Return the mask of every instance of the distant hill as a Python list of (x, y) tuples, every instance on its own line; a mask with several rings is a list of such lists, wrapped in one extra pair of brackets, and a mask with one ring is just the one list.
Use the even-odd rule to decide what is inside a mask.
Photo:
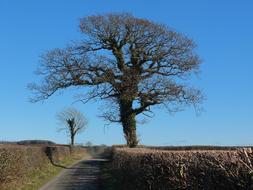
[(50, 145), (57, 144), (51, 141), (45, 140), (24, 140), (22, 141), (18, 141), (17, 144), (20, 145), (38, 145), (36, 144)]
[(17, 142), (11, 141), (0, 141), (0, 144), (17, 144)]

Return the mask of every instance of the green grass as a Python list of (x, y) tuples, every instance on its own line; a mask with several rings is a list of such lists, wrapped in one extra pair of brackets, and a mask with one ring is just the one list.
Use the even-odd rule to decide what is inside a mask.
[[(26, 181), (27, 181), (21, 189), (22, 190), (37, 190), (44, 184), (57, 175), (62, 169), (63, 168), (55, 166), (50, 163), (49, 163), (42, 169), (37, 169), (32, 172), (27, 178)], [(57, 164), (59, 164), (65, 166), (71, 165), (75, 160), (71, 158), (67, 158), (62, 161)]]
[(118, 184), (116, 179), (113, 176), (113, 172), (111, 168), (110, 163), (106, 163), (101, 166), (100, 180), (101, 184), (101, 189), (106, 190), (118, 190), (120, 186), (120, 184)]

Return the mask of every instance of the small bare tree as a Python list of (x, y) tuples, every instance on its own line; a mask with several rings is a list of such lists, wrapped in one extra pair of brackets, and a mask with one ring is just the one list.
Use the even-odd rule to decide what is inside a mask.
[(64, 131), (70, 136), (71, 140), (71, 145), (74, 145), (75, 137), (76, 135), (80, 133), (86, 128), (88, 123), (86, 118), (85, 118), (83, 114), (74, 108), (69, 108), (63, 111), (58, 114), (57, 115), (58, 120), (65, 126), (59, 129), (59, 131), (65, 130)]
[(123, 130), (128, 146), (135, 147), (138, 143), (136, 132), (136, 117), (140, 115), (148, 116), (152, 107), (165, 107), (168, 111), (173, 112), (181, 110), (182, 106), (191, 105), (195, 105), (201, 102), (202, 98), (201, 91), (197, 89), (190, 87), (184, 81), (199, 70), (200, 61), (195, 51), (195, 45), (192, 40), (164, 25), (155, 23), (148, 20), (134, 17), (130, 14), (112, 14), (89, 16), (81, 19), (80, 26), (81, 31), (84, 35), (83, 40), (79, 42), (62, 49), (55, 49), (42, 56), (42, 63), (37, 73), (43, 77), (43, 79), (40, 84), (34, 84), (30, 85), (30, 89), (34, 91), (35, 95), (33, 99), (34, 102), (45, 100), (57, 92), (70, 87), (86, 87), (87, 91), (80, 100), (84, 102), (94, 99), (110, 100), (110, 104), (109, 109), (103, 114), (104, 118), (112, 122), (118, 122), (122, 124)]

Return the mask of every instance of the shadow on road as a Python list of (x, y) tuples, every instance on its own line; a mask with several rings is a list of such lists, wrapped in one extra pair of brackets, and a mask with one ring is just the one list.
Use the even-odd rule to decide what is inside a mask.
[(99, 159), (101, 158), (94, 159), (93, 157), (93, 159), (81, 161), (73, 166), (66, 168), (66, 169), (63, 174), (49, 184), (39, 190), (99, 190), (100, 185), (99, 184), (99, 174), (101, 165), (109, 161), (106, 159)]
[(99, 159), (95, 159), (93, 160), (89, 160), (80, 162), (79, 164), (69, 168), (67, 168), (71, 170), (68, 175), (69, 176), (66, 176), (65, 180), (61, 182), (62, 183), (58, 185), (62, 188), (59, 189), (66, 190), (97, 190), (99, 189), (98, 178), (101, 164), (106, 161), (105, 160)]

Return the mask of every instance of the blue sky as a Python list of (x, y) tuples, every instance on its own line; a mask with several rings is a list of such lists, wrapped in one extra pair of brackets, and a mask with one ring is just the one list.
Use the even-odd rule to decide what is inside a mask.
[[(63, 47), (72, 40), (77, 40), (81, 38), (78, 26), (80, 18), (89, 15), (112, 12), (130, 12), (135, 16), (145, 18), (168, 25), (177, 31), (185, 34), (194, 40), (198, 46), (197, 51), (203, 62), (200, 75), (192, 80), (191, 83), (203, 90), (207, 98), (203, 104), (204, 112), (198, 117), (193, 108), (188, 108), (184, 111), (171, 115), (164, 110), (155, 110), (155, 117), (146, 124), (138, 126), (138, 134), (142, 144), (156, 145), (253, 145), (252, 135), (253, 131), (253, 91), (252, 87), (253, 77), (253, 26), (252, 22), (253, 16), (253, 1), (249, 0), (240, 1), (236, 0), (147, 0), (103, 0), (53, 0), (0, 0), (0, 7), (0, 127), (0, 140), (43, 139), (52, 140), (59, 143), (68, 143), (69, 141), (65, 134), (57, 132), (58, 124), (56, 118), (56, 113), (72, 104), (75, 92), (71, 89), (62, 95), (54, 96), (43, 103), (30, 104), (28, 98), (31, 94), (26, 87), (28, 83), (38, 80), (38, 78), (34, 73), (39, 63), (39, 55), (48, 50), (59, 47)], [(85, 105), (78, 103), (73, 105), (87, 116), (89, 123), (87, 130), (77, 137), (77, 142), (82, 143), (90, 141), (96, 144), (120, 144), (125, 142), (121, 127), (116, 125), (104, 126), (105, 122), (97, 117), (100, 113), (99, 107), (103, 102), (95, 102)]]

